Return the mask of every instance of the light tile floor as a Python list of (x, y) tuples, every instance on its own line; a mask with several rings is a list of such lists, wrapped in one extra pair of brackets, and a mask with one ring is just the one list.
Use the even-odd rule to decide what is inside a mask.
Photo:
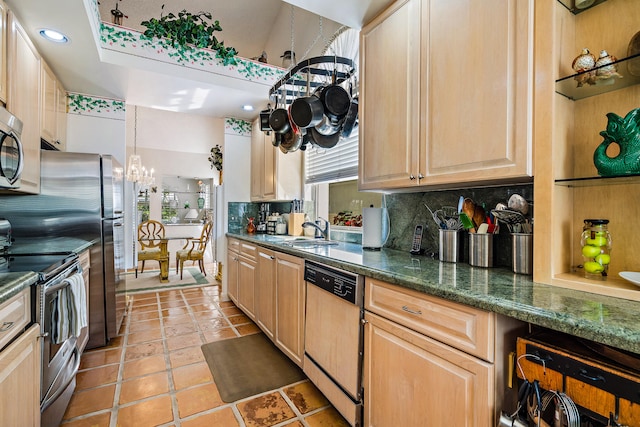
[(252, 427), (280, 426), (301, 427), (347, 426), (346, 422), (313, 385), (306, 380), (229, 404), (222, 402), (200, 348), (203, 343), (224, 339), (231, 339), (260, 332), (259, 328), (231, 302), (220, 300), (220, 285), (212, 284), (204, 287), (133, 294), (133, 299), (119, 335), (106, 347), (88, 351), (82, 356), (76, 389), (65, 414), (62, 427), (96, 426), (117, 427), (173, 426), (178, 427), (217, 426)]

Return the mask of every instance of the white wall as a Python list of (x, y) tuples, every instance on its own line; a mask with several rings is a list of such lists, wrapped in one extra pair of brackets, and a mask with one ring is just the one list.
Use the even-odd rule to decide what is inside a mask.
[(120, 120), (75, 114), (67, 114), (67, 146), (66, 151), (102, 154), (109, 154), (113, 156), (123, 165), (125, 165), (125, 138), (126, 124), (124, 120)]

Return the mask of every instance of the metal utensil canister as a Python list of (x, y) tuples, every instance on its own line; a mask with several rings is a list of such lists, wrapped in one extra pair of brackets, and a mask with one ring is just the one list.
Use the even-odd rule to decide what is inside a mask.
[(514, 273), (530, 275), (533, 273), (533, 233), (512, 233), (512, 254), (513, 260), (512, 265)]
[(463, 258), (464, 234), (461, 230), (439, 229), (439, 260), (445, 262), (460, 262)]
[(480, 234), (478, 233), (469, 233), (469, 263), (471, 266), (484, 267), (493, 267), (493, 234), (485, 233)]

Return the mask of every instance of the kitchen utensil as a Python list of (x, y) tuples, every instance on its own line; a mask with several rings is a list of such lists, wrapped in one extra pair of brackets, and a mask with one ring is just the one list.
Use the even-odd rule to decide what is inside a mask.
[(483, 223), (479, 225), (476, 232), (479, 234), (484, 234), (488, 232), (488, 225), (487, 223)]
[(335, 123), (330, 120), (327, 116), (323, 116), (319, 124), (315, 125), (315, 129), (322, 135), (332, 135), (340, 131), (340, 125), (342, 125), (343, 121), (339, 121)]
[(357, 98), (353, 98), (350, 105), (349, 110), (345, 118), (342, 129), (342, 137), (348, 138), (351, 134), (354, 128), (357, 127), (358, 109), (359, 109), (358, 100)]
[(527, 201), (520, 194), (514, 194), (510, 196), (507, 204), (508, 208), (519, 212), (523, 214), (523, 215), (527, 215), (529, 209), (529, 205)]
[(459, 214), (459, 218), (464, 229), (467, 230), (472, 230), (472, 228), (475, 232), (475, 227), (473, 223), (469, 217), (468, 217), (464, 212)]
[(349, 110), (351, 105), (351, 99), (347, 91), (343, 87), (336, 84), (332, 84), (323, 88), (319, 93), (319, 97), (324, 107), (324, 115), (333, 120), (339, 120), (345, 117)]
[(337, 132), (331, 135), (323, 135), (314, 127), (309, 129), (310, 133), (310, 140), (314, 143), (321, 148), (333, 148), (339, 141), (341, 133)]
[(435, 213), (435, 212), (431, 210), (429, 206), (425, 203), (423, 203), (424, 205), (429, 211), (434, 221), (439, 229), (446, 229), (446, 223), (445, 223), (442, 221), (440, 219)]
[(283, 108), (276, 108), (271, 114), (269, 118), (269, 124), (273, 130), (277, 133), (283, 134), (287, 133), (290, 129), (289, 115), (287, 110)]
[(324, 108), (321, 100), (316, 96), (310, 96), (296, 98), (290, 106), (290, 112), (291, 120), (300, 128), (306, 128), (318, 125), (323, 119)]
[(508, 209), (507, 205), (503, 203), (500, 202), (496, 204), (495, 210), (503, 210)]
[(508, 229), (512, 232), (520, 229), (521, 224), (525, 223), (525, 219), (521, 212), (516, 211), (508, 209), (500, 210), (495, 209), (491, 211), (494, 216), (497, 220), (502, 222), (507, 225)]

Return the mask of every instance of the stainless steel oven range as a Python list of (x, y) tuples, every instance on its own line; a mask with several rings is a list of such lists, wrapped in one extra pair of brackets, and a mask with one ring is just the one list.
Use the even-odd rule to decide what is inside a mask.
[(309, 261), (305, 265), (306, 306), (304, 372), (333, 405), (352, 426), (362, 426), (362, 392), (363, 328), (364, 277), (355, 274)]
[(33, 271), (38, 273), (39, 278), (32, 292), (32, 319), (40, 325), (42, 370), (41, 375), (41, 390), (40, 399), (42, 416), (40, 426), (59, 426), (75, 387), (75, 378), (80, 363), (81, 343), (86, 341), (87, 327), (83, 328), (79, 335), (58, 340), (54, 339), (54, 330), (57, 326), (55, 311), (59, 301), (64, 295), (62, 290), (70, 285), (69, 277), (81, 273), (78, 257), (75, 253), (52, 253), (32, 255), (0, 255), (0, 272), (16, 272)]

